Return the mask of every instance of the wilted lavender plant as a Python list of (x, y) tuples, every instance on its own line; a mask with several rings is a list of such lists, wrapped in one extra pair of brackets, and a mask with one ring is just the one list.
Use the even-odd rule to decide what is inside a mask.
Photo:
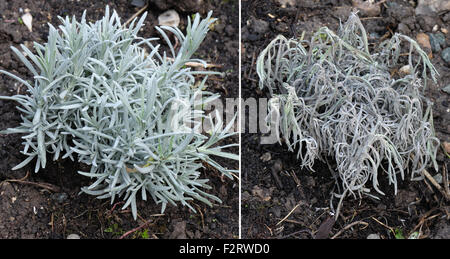
[[(207, 33), (209, 25), (214, 22), (211, 11), (203, 21), (197, 13), (192, 23), (189, 17), (185, 36), (178, 28), (163, 26), (157, 29), (170, 48), (171, 59), (159, 52), (159, 45), (152, 44), (157, 38), (146, 39), (136, 36), (144, 24), (145, 14), (138, 20), (134, 20), (129, 27), (123, 27), (115, 10), (111, 15), (107, 6), (105, 16), (95, 23), (86, 23), (85, 11), (80, 21), (66, 17), (57, 30), (50, 24), (48, 43), (44, 44), (34, 43), (35, 54), (22, 44), (23, 55), (17, 48), (11, 47), (34, 76), (34, 83), (27, 82), (6, 71), (0, 71), (16, 79), (26, 86), (28, 95), (2, 96), (1, 99), (17, 101), (21, 106), (17, 107), (22, 113), (23, 122), (17, 128), (7, 129), (1, 133), (22, 133), (24, 141), (23, 153), (28, 158), (12, 169), (20, 169), (36, 158), (35, 172), (46, 166), (47, 154), (51, 154), (53, 159), (70, 158), (91, 166), (90, 172), (79, 172), (79, 174), (96, 179), (90, 186), (82, 188), (83, 192), (114, 201), (116, 196), (123, 196), (126, 201), (124, 208), (131, 205), (133, 216), (137, 217), (136, 196), (139, 192), (142, 199), (146, 201), (148, 193), (156, 203), (161, 203), (163, 212), (167, 203), (179, 202), (195, 211), (188, 201), (196, 199), (211, 205), (210, 199), (220, 202), (218, 198), (201, 190), (211, 188), (206, 184), (208, 179), (199, 179), (203, 161), (230, 178), (235, 170), (226, 169), (217, 163), (211, 156), (239, 159), (237, 155), (222, 150), (238, 144), (218, 146), (219, 141), (233, 135), (229, 132), (232, 122), (224, 128), (220, 120), (215, 122), (203, 113), (197, 99), (201, 96), (203, 104), (220, 97), (204, 90), (206, 79), (196, 85), (194, 75), (218, 73), (205, 71), (193, 71), (184, 64), (190, 61), (200, 62), (206, 65), (205, 61), (191, 59)], [(214, 129), (208, 137), (198, 130), (203, 119), (210, 119)], [(171, 32), (181, 42), (181, 47), (176, 51), (164, 30)], [(145, 50), (144, 46), (148, 47), (150, 54)]]
[[(342, 189), (333, 195), (340, 198), (336, 212), (338, 216), (343, 199), (350, 194), (354, 196), (364, 194), (374, 197), (366, 183), (371, 180), (373, 189), (382, 194), (378, 182), (379, 176), (385, 176), (397, 192), (398, 175), (403, 179), (406, 171), (411, 172), (411, 179), (420, 179), (422, 170), (431, 164), (437, 169), (435, 158), (439, 141), (435, 136), (432, 118), (432, 104), (423, 94), (429, 74), (434, 81), (437, 73), (426, 54), (413, 39), (397, 33), (390, 39), (380, 44), (373, 53), (369, 52), (369, 47), (365, 29), (356, 14), (352, 14), (337, 34), (325, 27), (318, 30), (312, 37), (311, 42), (288, 39), (280, 35), (276, 38), (260, 53), (257, 63), (260, 88), (266, 87), (272, 97), (269, 104), (269, 115), (267, 120), (276, 131), (279, 142), (283, 140), (291, 151), (297, 148), (301, 166), (311, 169), (316, 159), (325, 161), (327, 157), (334, 157), (337, 174), (342, 183)], [(394, 68), (398, 66), (402, 44), (409, 45), (408, 61), (406, 74), (393, 75)], [(302, 43), (309, 45), (308, 50), (303, 47)], [(418, 72), (422, 67), (420, 79)]]

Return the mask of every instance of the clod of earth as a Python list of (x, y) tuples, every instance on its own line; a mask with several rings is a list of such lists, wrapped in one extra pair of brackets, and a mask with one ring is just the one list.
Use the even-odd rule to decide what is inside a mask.
[(374, 17), (379, 15), (381, 11), (381, 9), (380, 4), (372, 2), (373, 1), (354, 0), (352, 0), (352, 5), (360, 11), (362, 16)]

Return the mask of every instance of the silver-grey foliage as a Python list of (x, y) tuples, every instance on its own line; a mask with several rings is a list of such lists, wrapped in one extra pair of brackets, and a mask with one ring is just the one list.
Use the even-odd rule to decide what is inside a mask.
[[(137, 35), (143, 24), (146, 15), (134, 20), (129, 27), (123, 27), (116, 12), (110, 13), (107, 6), (105, 16), (95, 23), (87, 23), (84, 12), (80, 22), (67, 16), (57, 30), (49, 23), (48, 44), (34, 43), (35, 54), (22, 44), (22, 51), (11, 47), (34, 76), (34, 83), (29, 83), (6, 71), (0, 71), (16, 79), (27, 87), (27, 95), (4, 96), (0, 98), (18, 102), (23, 121), (17, 128), (7, 129), (1, 133), (23, 133), (24, 144), (23, 154), (28, 158), (12, 169), (20, 169), (36, 158), (35, 171), (46, 166), (48, 154), (54, 160), (62, 158), (74, 159), (91, 166), (90, 171), (79, 174), (96, 179), (90, 186), (82, 188), (83, 192), (103, 198), (111, 198), (112, 203), (117, 195), (126, 200), (124, 208), (131, 205), (133, 216), (137, 217), (136, 200), (137, 194), (145, 201), (149, 193), (156, 203), (161, 203), (163, 212), (167, 204), (179, 202), (194, 210), (187, 201), (196, 199), (211, 205), (210, 199), (220, 202), (218, 198), (201, 190), (211, 188), (206, 184), (208, 179), (201, 179), (199, 169), (203, 167), (202, 163), (209, 164), (231, 179), (234, 170), (223, 168), (211, 156), (239, 159), (237, 155), (222, 150), (238, 144), (218, 146), (217, 142), (232, 135), (229, 130), (233, 121), (224, 128), (220, 120), (215, 122), (203, 113), (197, 99), (202, 98), (204, 104), (220, 96), (204, 91), (206, 78), (199, 84), (195, 84), (195, 75), (217, 73), (192, 71), (184, 65), (191, 60), (207, 65), (204, 61), (191, 58), (203, 40), (213, 19), (210, 12), (204, 20), (197, 14), (192, 22), (189, 18), (185, 35), (178, 28), (163, 26), (157, 29), (170, 48), (170, 58), (159, 52), (160, 45), (153, 44), (158, 38), (144, 39)], [(204, 119), (211, 120), (213, 130), (208, 137), (200, 133), (199, 128)], [(174, 35), (181, 44), (177, 52), (173, 46), (166, 31)]]
[[(261, 88), (266, 87), (273, 98), (270, 100), (268, 120), (276, 130), (279, 141), (283, 140), (291, 151), (297, 148), (302, 167), (307, 166), (311, 171), (315, 159), (326, 161), (326, 157), (333, 157), (337, 165), (336, 172), (342, 183), (342, 189), (333, 195), (340, 198), (336, 214), (338, 214), (344, 197), (350, 195), (370, 194), (371, 188), (366, 184), (370, 181), (375, 192), (383, 194), (379, 187), (378, 179), (382, 175), (386, 177), (396, 193), (399, 175), (403, 180), (406, 171), (411, 173), (411, 179), (419, 179), (424, 168), (432, 164), (437, 168), (435, 158), (439, 141), (435, 136), (432, 118), (432, 103), (423, 95), (428, 75), (434, 80), (437, 72), (424, 52), (414, 40), (404, 35), (396, 34), (390, 39), (380, 44), (373, 53), (369, 52), (369, 46), (365, 30), (356, 14), (352, 14), (337, 34), (325, 27), (318, 30), (309, 42), (277, 36), (262, 52), (257, 61), (257, 71)], [(391, 75), (399, 65), (400, 49), (405, 45), (409, 50), (405, 73), (398, 76)], [(304, 48), (301, 43), (309, 45), (309, 49)]]

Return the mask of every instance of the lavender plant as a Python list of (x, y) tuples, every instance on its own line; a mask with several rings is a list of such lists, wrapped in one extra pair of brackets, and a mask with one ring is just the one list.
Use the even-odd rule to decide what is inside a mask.
[[(204, 104), (220, 97), (204, 90), (206, 78), (197, 85), (195, 75), (218, 74), (211, 71), (193, 71), (184, 64), (195, 61), (206, 65), (205, 61), (191, 58), (205, 37), (210, 24), (214, 22), (211, 11), (203, 21), (198, 13), (192, 21), (188, 18), (185, 35), (176, 27), (161, 26), (156, 28), (169, 48), (170, 56), (159, 51), (161, 45), (155, 44), (158, 38), (145, 39), (138, 36), (138, 32), (143, 26), (146, 14), (126, 27), (122, 26), (120, 19), (114, 10), (111, 15), (107, 6), (105, 16), (94, 24), (86, 22), (86, 11), (78, 22), (74, 17), (59, 18), (62, 23), (57, 30), (50, 23), (48, 41), (44, 45), (34, 42), (35, 54), (22, 44), (22, 51), (11, 48), (34, 75), (34, 83), (28, 82), (6, 71), (1, 72), (16, 79), (27, 87), (27, 95), (3, 96), (0, 99), (18, 101), (23, 121), (20, 126), (2, 131), (3, 134), (22, 133), (25, 160), (12, 169), (19, 169), (36, 159), (35, 172), (46, 166), (48, 155), (54, 160), (69, 158), (91, 166), (89, 171), (78, 174), (95, 179), (91, 185), (81, 188), (83, 192), (103, 198), (110, 198), (112, 204), (116, 197), (121, 197), (126, 201), (123, 208), (131, 206), (133, 217), (137, 217), (136, 198), (137, 194), (145, 201), (148, 194), (160, 205), (163, 213), (168, 202), (174, 205), (178, 202), (196, 211), (188, 202), (194, 198), (212, 206), (210, 199), (219, 202), (219, 198), (204, 191), (209, 188), (208, 179), (200, 179), (200, 169), (204, 167), (203, 163), (210, 165), (229, 178), (236, 170), (225, 168), (215, 161), (214, 156), (237, 160), (238, 156), (223, 150), (238, 144), (220, 145), (220, 141), (234, 134), (229, 132), (233, 122), (225, 126), (220, 119), (214, 121), (202, 111), (198, 99)], [(213, 129), (208, 136), (201, 134), (201, 124), (204, 119), (209, 120)], [(166, 31), (176, 36), (181, 44), (180, 48), (176, 51)]]
[[(397, 193), (398, 178), (404, 179), (405, 174), (409, 172), (413, 180), (421, 179), (421, 171), (426, 167), (432, 165), (437, 169), (436, 154), (439, 142), (434, 133), (432, 110), (432, 103), (423, 94), (428, 76), (435, 81), (437, 73), (426, 54), (414, 40), (404, 35), (396, 34), (390, 39), (383, 42), (370, 53), (366, 31), (356, 14), (352, 14), (337, 34), (326, 27), (320, 28), (312, 37), (311, 41), (288, 39), (280, 35), (273, 40), (260, 54), (257, 61), (260, 89), (267, 88), (272, 97), (269, 104), (269, 115), (267, 120), (275, 130), (279, 142), (284, 141), (290, 151), (296, 150), (301, 166), (311, 170), (316, 159), (326, 162), (328, 157), (333, 157), (335, 161), (336, 180), (340, 178), (341, 188), (332, 195), (340, 199), (335, 214), (338, 215), (344, 198), (349, 195), (360, 197), (364, 194), (377, 198), (371, 191), (384, 195), (378, 184), (379, 177), (386, 177)], [(409, 73), (393, 73), (400, 64), (400, 51), (403, 46), (409, 49), (406, 67)], [(309, 45), (308, 50), (302, 44)], [(367, 182), (371, 182), (371, 189)]]

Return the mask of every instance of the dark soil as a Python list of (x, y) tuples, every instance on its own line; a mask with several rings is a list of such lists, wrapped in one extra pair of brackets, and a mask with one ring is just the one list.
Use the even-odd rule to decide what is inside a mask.
[[(89, 185), (89, 179), (76, 173), (83, 166), (78, 163), (67, 160), (55, 161), (34, 175), (34, 168), (30, 167), (15, 171), (10, 169), (23, 160), (21, 139), (19, 135), (0, 135), (0, 238), (65, 238), (70, 234), (77, 234), (82, 238), (119, 238), (127, 232), (140, 226), (147, 222), (146, 226), (130, 234), (125, 238), (238, 238), (238, 181), (224, 178), (217, 172), (209, 168), (205, 169), (203, 178), (209, 178), (212, 188), (209, 192), (219, 197), (224, 203), (215, 205), (211, 208), (199, 202), (192, 202), (193, 207), (198, 209), (198, 213), (194, 213), (184, 206), (168, 206), (164, 214), (160, 214), (160, 207), (151, 200), (138, 202), (138, 220), (134, 220), (129, 209), (121, 210), (123, 203), (111, 204), (109, 200), (100, 200), (85, 194), (79, 194), (80, 187)], [(31, 79), (31, 74), (10, 49), (11, 44), (17, 48), (20, 43), (29, 46), (35, 41), (42, 44), (46, 42), (48, 33), (47, 22), (57, 26), (59, 22), (57, 16), (72, 16), (81, 17), (82, 12), (87, 8), (87, 19), (94, 22), (104, 15), (105, 4), (109, 4), (111, 9), (115, 9), (124, 22), (140, 9), (130, 4), (129, 0), (104, 1), (64, 0), (1, 0), (0, 5), (0, 69), (9, 71), (27, 80)], [(220, 93), (225, 97), (238, 97), (238, 1), (211, 0), (206, 2), (200, 11), (204, 16), (208, 10), (214, 10), (213, 16), (220, 19), (214, 29), (207, 36), (196, 55), (210, 63), (223, 65), (218, 70), (225, 73), (225, 77), (213, 77), (208, 81), (210, 91)], [(15, 107), (15, 103), (7, 101), (0, 101), (0, 129), (17, 126), (21, 121), (20, 114)], [(144, 38), (158, 36), (153, 27), (157, 22), (158, 15), (164, 11), (150, 5), (145, 27), (141, 34)], [(0, 75), (0, 95), (13, 95), (24, 90), (18, 82), (4, 75)], [(30, 9), (33, 17), (33, 33), (29, 31), (18, 19), (23, 15), (19, 10)], [(193, 13), (179, 13), (182, 20), (180, 27), (184, 28), (188, 17)], [(221, 161), (231, 168), (237, 168), (238, 162)]]
[[(260, 145), (261, 134), (248, 134), (248, 122), (246, 122), (246, 132), (242, 136), (242, 238), (326, 238), (338, 234), (336, 238), (365, 239), (370, 234), (377, 234), (383, 239), (406, 237), (416, 231), (420, 232), (419, 238), (450, 238), (449, 227), (450, 205), (439, 191), (427, 181), (412, 182), (407, 178), (400, 185), (397, 197), (387, 182), (381, 183), (381, 188), (387, 193), (379, 201), (364, 196), (362, 200), (349, 197), (344, 202), (340, 217), (334, 223), (330, 208), (330, 192), (337, 186), (327, 165), (315, 163), (315, 172), (301, 169), (295, 153), (288, 152), (286, 145)], [(278, 1), (262, 0), (247, 1), (242, 0), (242, 98), (270, 98), (267, 92), (258, 90), (258, 77), (255, 71), (255, 62), (258, 55), (276, 35), (281, 34), (287, 37), (299, 37), (305, 31), (305, 39), (309, 39), (314, 31), (323, 26), (327, 26), (336, 31), (340, 21), (345, 22), (351, 11), (352, 0), (297, 1), (297, 7), (282, 8)], [(449, 28), (448, 12), (432, 16), (415, 16), (414, 7), (415, 1), (392, 0), (381, 4), (381, 13), (375, 17), (369, 17), (361, 13), (359, 15), (373, 43), (396, 32), (400, 32), (414, 38), (419, 32), (431, 33), (435, 24), (442, 28)], [(430, 86), (426, 93), (434, 102), (433, 110), (436, 133), (441, 142), (450, 141), (449, 114), (449, 95), (440, 90), (450, 83), (450, 67), (442, 60), (440, 51), (433, 54), (432, 62), (440, 73), (438, 83)], [(449, 169), (449, 159), (440, 148), (438, 152), (439, 173), (429, 168), (430, 175), (443, 174), (445, 164)], [(275, 163), (281, 163), (282, 170), (276, 174), (282, 187), (277, 185), (277, 181), (271, 172), (276, 168)], [(448, 46), (450, 34), (446, 34), (446, 46)], [(249, 111), (245, 111), (246, 119), (249, 115)], [(332, 201), (336, 208), (337, 199)]]

